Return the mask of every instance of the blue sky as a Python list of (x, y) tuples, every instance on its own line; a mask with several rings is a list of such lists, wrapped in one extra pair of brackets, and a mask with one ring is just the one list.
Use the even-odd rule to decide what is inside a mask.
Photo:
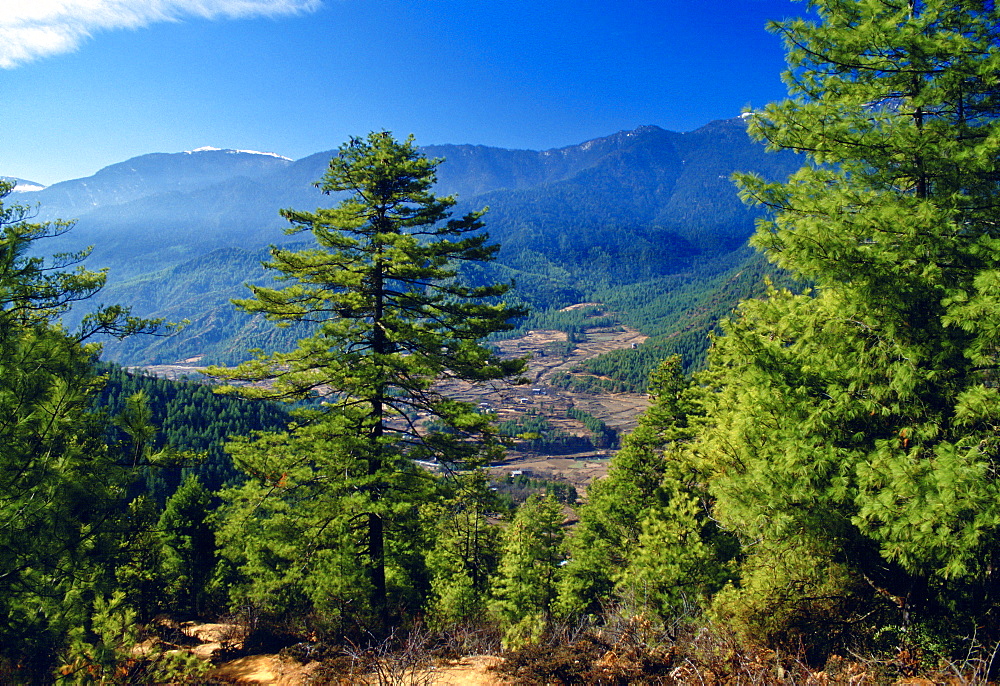
[(208, 146), (275, 152), (295, 159), (338, 146), (350, 136), (385, 128), (401, 136), (414, 133), (419, 144), (470, 143), (513, 148), (545, 149), (569, 145), (648, 123), (683, 132), (785, 96), (779, 76), (784, 64), (780, 39), (764, 31), (766, 21), (805, 13), (804, 3), (785, 0), (499, 0), (5, 0), (0, 28), (0, 174), (47, 183), (90, 175), (104, 166), (149, 152), (174, 152)]

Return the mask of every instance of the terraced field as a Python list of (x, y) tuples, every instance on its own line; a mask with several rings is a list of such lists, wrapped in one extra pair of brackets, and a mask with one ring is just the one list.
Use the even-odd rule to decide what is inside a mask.
[[(647, 337), (637, 331), (623, 326), (587, 328), (570, 348), (565, 332), (544, 330), (532, 331), (519, 338), (496, 344), (506, 356), (529, 358), (525, 384), (502, 383), (474, 384), (453, 380), (442, 381), (442, 388), (449, 396), (479, 405), (485, 411), (495, 413), (499, 423), (530, 415), (543, 416), (554, 429), (573, 436), (588, 437), (590, 432), (582, 422), (566, 416), (570, 407), (588, 413), (623, 435), (635, 427), (638, 417), (649, 405), (646, 395), (631, 393), (580, 393), (550, 386), (549, 382), (556, 373), (570, 370), (583, 361), (617, 349), (627, 349), (642, 343)], [(575, 453), (543, 454), (526, 449), (522, 441), (508, 452), (508, 459), (492, 468), (499, 477), (517, 469), (539, 478), (560, 479), (571, 482), (579, 489), (604, 474), (612, 451), (593, 449)], [(175, 364), (143, 367), (147, 373), (174, 379), (200, 377), (204, 367), (198, 365), (199, 358), (192, 358)], [(583, 307), (590, 304), (584, 303), (573, 307)]]

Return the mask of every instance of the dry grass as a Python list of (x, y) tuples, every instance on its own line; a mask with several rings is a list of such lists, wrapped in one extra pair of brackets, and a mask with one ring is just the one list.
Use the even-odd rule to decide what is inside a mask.
[(784, 653), (763, 647), (743, 644), (733, 633), (718, 627), (687, 628), (678, 630), (657, 630), (640, 617), (614, 626), (588, 629), (576, 636), (551, 635), (546, 643), (513, 651), (495, 669), (519, 686), (589, 684), (605, 686), (648, 685), (705, 686), (984, 686), (995, 683), (992, 672), (998, 668), (998, 647), (988, 651), (982, 646), (972, 646), (964, 658), (952, 661), (941, 659), (932, 661), (905, 648), (894, 655), (877, 657), (831, 655), (821, 667), (806, 662), (804, 649)]

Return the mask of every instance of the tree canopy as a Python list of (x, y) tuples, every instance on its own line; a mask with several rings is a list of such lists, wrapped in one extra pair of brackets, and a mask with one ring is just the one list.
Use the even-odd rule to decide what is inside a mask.
[(110, 595), (124, 527), (124, 499), (132, 465), (127, 452), (103, 439), (106, 419), (91, 410), (101, 383), (91, 364), (100, 346), (87, 340), (102, 334), (121, 336), (154, 329), (158, 323), (132, 318), (125, 307), (103, 307), (86, 316), (77, 332), (66, 331), (58, 321), (70, 305), (95, 295), (104, 284), (105, 274), (76, 267), (88, 252), (44, 258), (37, 256), (37, 242), (70, 230), (72, 222), (34, 223), (30, 207), (6, 201), (13, 184), (0, 180), (0, 514), (0, 670), (11, 669), (11, 675), (26, 680), (43, 679), (75, 631), (77, 644), (86, 644), (93, 603)]
[[(507, 378), (523, 370), (523, 361), (502, 359), (478, 342), (482, 336), (509, 328), (508, 319), (523, 313), (502, 303), (508, 284), (469, 286), (459, 281), (457, 264), (491, 261), (499, 248), (488, 243), (479, 211), (451, 219), (455, 198), (432, 195), (437, 163), (421, 154), (411, 138), (401, 142), (380, 131), (344, 144), (319, 185), (325, 193), (345, 193), (336, 207), (307, 212), (285, 209), (281, 214), (293, 224), (286, 233), (311, 232), (317, 246), (300, 250), (272, 249), (270, 266), (286, 284), (275, 288), (252, 286), (253, 298), (235, 302), (242, 310), (261, 313), (279, 326), (315, 325), (292, 352), (261, 355), (234, 368), (211, 371), (221, 378), (252, 384), (229, 388), (248, 396), (312, 401), (310, 408), (298, 410), (299, 429), (292, 431), (291, 441), (317, 441), (306, 455), (289, 454), (285, 463), (259, 444), (237, 448), (234, 455), (257, 481), (247, 486), (289, 495), (309, 484), (327, 494), (330, 506), (313, 525), (333, 536), (347, 536), (364, 556), (370, 609), (384, 625), (387, 593), (386, 558), (406, 554), (403, 535), (394, 536), (419, 502), (415, 461), (439, 463), (447, 469), (475, 468), (499, 445), (488, 417), (444, 395), (438, 383), (446, 378), (482, 382)], [(433, 426), (423, 419), (437, 418)]]
[[(875, 605), (904, 625), (918, 618), (982, 616), (994, 612), (1000, 511), (996, 431), (1000, 417), (996, 382), (1000, 193), (999, 16), (992, 2), (923, 0), (818, 0), (809, 3), (819, 20), (798, 19), (772, 25), (788, 45), (790, 98), (750, 114), (750, 132), (773, 148), (803, 151), (811, 162), (781, 184), (748, 175), (738, 177), (744, 200), (770, 208), (773, 217), (761, 222), (753, 242), (776, 264), (815, 285), (802, 295), (774, 288), (764, 300), (744, 302), (709, 356), (715, 390), (699, 449), (714, 466), (711, 487), (719, 520), (750, 544), (746, 580), (732, 595), (759, 628), (802, 616), (815, 597), (825, 597), (830, 620), (842, 628)], [(865, 588), (873, 597), (863, 608), (856, 605)]]

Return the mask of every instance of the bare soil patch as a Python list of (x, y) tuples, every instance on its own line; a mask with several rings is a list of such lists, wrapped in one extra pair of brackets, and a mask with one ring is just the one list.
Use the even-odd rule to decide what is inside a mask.
[[(352, 673), (344, 676), (329, 676), (319, 661), (301, 662), (280, 654), (260, 654), (244, 656), (219, 663), (202, 675), (210, 683), (263, 684), (278, 686), (304, 686), (308, 684), (382, 684), (377, 674)], [(503, 686), (511, 682), (491, 670), (503, 660), (495, 655), (471, 655), (452, 660), (439, 660), (431, 668), (395, 669), (392, 676), (402, 679), (401, 683), (423, 686)], [(221, 644), (238, 631), (234, 625), (227, 624), (187, 622), (174, 626), (194, 643), (181, 649), (209, 662), (220, 649)]]
[(318, 662), (303, 664), (275, 655), (254, 655), (240, 658), (223, 663), (206, 673), (205, 678), (222, 680), (239, 684), (267, 684), (277, 686), (297, 686), (314, 683), (313, 676), (320, 666)]

